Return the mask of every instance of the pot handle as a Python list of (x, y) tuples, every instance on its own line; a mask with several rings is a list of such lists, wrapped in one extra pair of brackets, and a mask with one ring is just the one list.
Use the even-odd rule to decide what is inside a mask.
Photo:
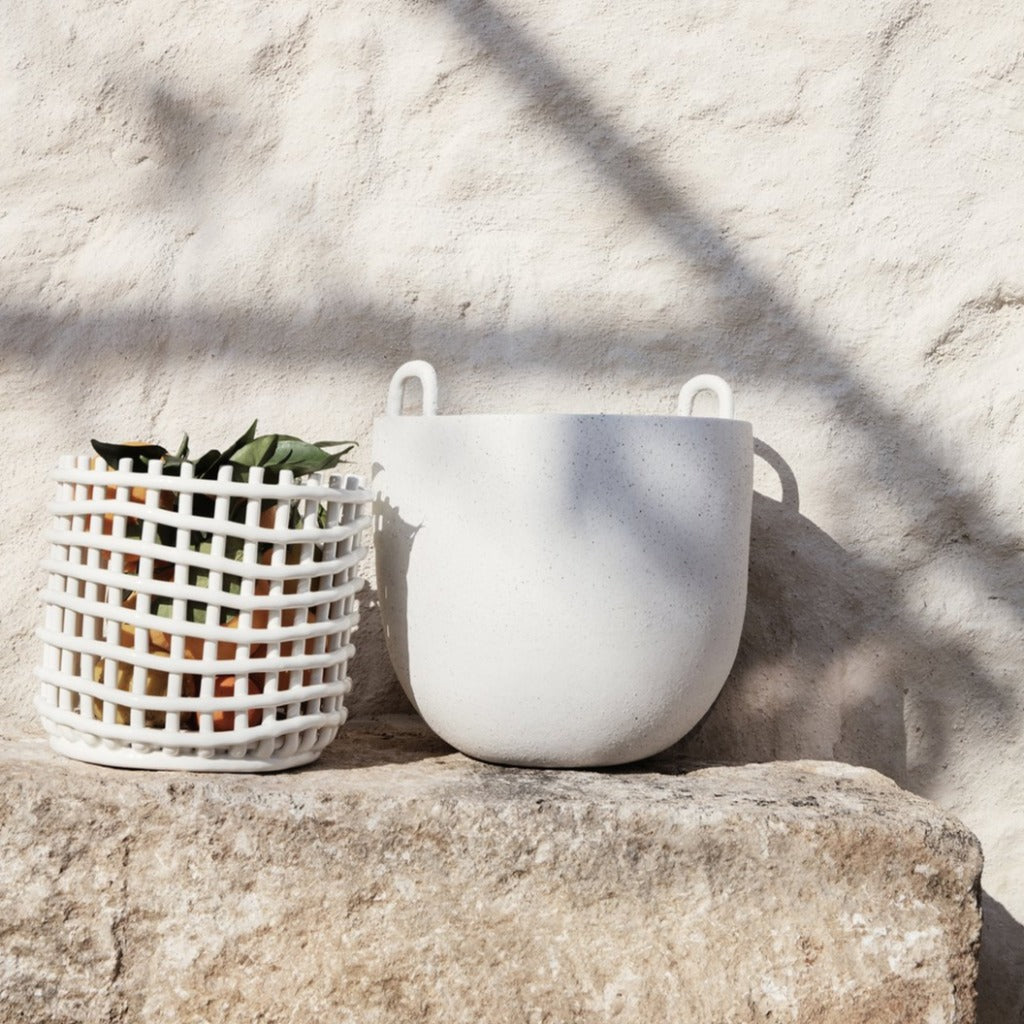
[(401, 416), (405, 383), (414, 377), (420, 381), (423, 396), (422, 411), (423, 416), (434, 416), (437, 412), (437, 375), (432, 365), (423, 360), (415, 360), (404, 363), (394, 374), (389, 386), (386, 411), (388, 416)]
[(734, 404), (731, 388), (725, 380), (713, 374), (702, 374), (691, 379), (680, 389), (677, 408), (677, 415), (692, 416), (693, 403), (696, 395), (703, 391), (709, 391), (715, 394), (718, 406), (717, 413), (718, 418), (732, 419), (734, 415)]

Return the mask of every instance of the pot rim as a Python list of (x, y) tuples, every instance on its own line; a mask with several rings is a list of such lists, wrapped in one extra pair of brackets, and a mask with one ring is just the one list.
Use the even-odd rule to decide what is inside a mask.
[(464, 422), (508, 420), (525, 421), (529, 420), (572, 421), (640, 421), (653, 423), (660, 421), (666, 424), (686, 424), (705, 427), (712, 424), (730, 427), (744, 427), (752, 429), (752, 424), (745, 420), (712, 416), (685, 416), (669, 414), (576, 413), (561, 412), (489, 413), (476, 413), (425, 415), (410, 414), (398, 415), (383, 415), (374, 418), (374, 424), (405, 422), (419, 424), (450, 422), (460, 424)]

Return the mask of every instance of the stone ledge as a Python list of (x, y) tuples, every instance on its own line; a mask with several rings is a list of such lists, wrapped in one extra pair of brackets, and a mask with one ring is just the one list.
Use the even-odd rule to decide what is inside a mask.
[(871, 771), (816, 761), (697, 769), (664, 756), (627, 769), (578, 772), (519, 770), (479, 764), (450, 751), (412, 717), (351, 722), (319, 763), (274, 776), (187, 775), (103, 769), (59, 758), (40, 740), (9, 740), (1, 746), (0, 858), (6, 883), (0, 893), (0, 1004), (5, 1024), (17, 1022), (332, 1022), (530, 1022), (814, 1022), (927, 1024), (973, 1021), (981, 854), (977, 841), (958, 821)]

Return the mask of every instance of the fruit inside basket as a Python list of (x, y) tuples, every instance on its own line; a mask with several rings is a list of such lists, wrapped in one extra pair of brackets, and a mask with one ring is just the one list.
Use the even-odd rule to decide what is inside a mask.
[[(224, 450), (211, 449), (196, 459), (190, 458), (188, 434), (173, 454), (163, 446), (144, 442), (111, 443), (92, 440), (93, 448), (111, 470), (129, 458), (134, 472), (146, 473), (154, 459), (161, 464), (161, 477), (174, 479), (188, 465), (190, 479), (214, 481), (226, 477), (224, 467), (231, 467), (230, 480), (248, 483), (253, 469), (259, 467), (263, 484), (274, 484), (289, 472), (294, 479), (335, 468), (354, 447), (354, 441), (304, 441), (292, 435), (272, 434), (257, 435), (256, 420), (242, 436)], [(212, 528), (216, 501), (210, 494), (192, 493), (190, 515), (211, 519), (211, 529), (191, 530), (187, 548), (205, 555), (213, 554), (216, 535)], [(157, 628), (148, 629), (148, 653), (171, 657), (174, 633)], [(153, 668), (146, 670), (145, 691), (148, 695), (167, 695), (169, 672)], [(175, 615), (175, 599), (167, 594), (150, 595), (148, 612), (171, 620)], [(210, 621), (210, 608), (206, 601), (190, 600), (184, 604), (187, 622), (204, 625)], [(239, 682), (236, 672), (222, 672), (214, 678), (214, 696), (234, 697)], [(246, 556), (246, 544), (239, 536), (226, 536), (222, 556), (242, 563)], [(243, 618), (241, 610), (224, 604), (216, 611), (220, 626), (237, 629)], [(117, 689), (130, 690), (136, 670), (132, 664), (118, 661), (115, 671)], [(170, 560), (155, 559), (151, 578), (171, 582), (176, 575), (176, 563)], [(187, 570), (189, 587), (210, 588), (210, 569), (194, 565)], [(202, 675), (185, 672), (181, 681), (181, 697), (199, 697)], [(204, 641), (196, 635), (184, 636), (184, 656), (198, 661), (204, 658)], [(272, 530), (278, 514), (276, 501), (265, 499), (262, 503), (259, 526)], [(236, 715), (231, 709), (212, 712), (213, 729), (223, 731), (233, 729)], [(217, 661), (232, 662), (238, 653), (238, 642), (221, 640), (216, 647)], [(220, 582), (220, 590), (229, 595), (241, 595), (244, 577), (226, 574)], [(248, 500), (238, 496), (229, 504), (228, 519), (243, 524)], [(157, 523), (156, 537), (170, 548), (177, 547), (177, 528)], [(161, 488), (158, 504), (167, 511), (178, 511), (179, 492)], [(312, 653), (313, 640), (282, 644), (279, 654)], [(263, 693), (265, 674), (254, 671), (247, 676), (246, 687), (248, 694)], [(120, 646), (134, 649), (136, 626), (127, 621), (121, 625)], [(124, 536), (142, 540), (143, 519), (127, 517)], [(265, 631), (270, 620), (267, 609), (257, 609), (251, 615), (251, 628)], [(295, 626), (304, 610), (286, 607), (281, 614), (280, 626)], [(151, 728), (164, 728), (165, 711), (147, 710), (144, 724)], [(126, 554), (121, 569), (130, 576), (139, 573), (140, 555)], [(265, 542), (257, 546), (259, 563), (269, 564), (275, 546)], [(198, 729), (197, 715), (185, 712), (177, 725), (185, 731)], [(130, 500), (143, 505), (147, 500), (147, 488), (138, 485), (130, 490)], [(115, 704), (114, 718), (119, 724), (128, 724), (130, 711), (124, 704)], [(298, 564), (303, 544), (288, 545), (286, 563)], [(271, 582), (263, 578), (254, 580), (254, 594), (267, 597)], [(141, 596), (132, 590), (123, 601), (123, 607), (135, 611)], [(283, 594), (295, 594), (300, 582), (295, 576), (283, 581)], [(248, 657), (257, 659), (267, 655), (265, 643), (249, 646)], [(262, 708), (248, 709), (248, 724), (255, 726), (262, 720)], [(300, 512), (296, 502), (290, 509), (288, 526), (299, 527)], [(96, 683), (104, 681), (105, 663), (98, 660), (93, 668)], [(114, 526), (114, 515), (105, 513), (103, 533), (110, 535)], [(103, 718), (103, 700), (94, 698), (94, 714)], [(323, 549), (315, 544), (310, 553), (319, 561)], [(305, 670), (302, 682), (309, 683), (312, 671)], [(326, 510), (321, 506), (318, 517), (322, 526)], [(321, 577), (313, 577), (312, 585), (315, 590)], [(110, 498), (116, 489), (108, 488)]]

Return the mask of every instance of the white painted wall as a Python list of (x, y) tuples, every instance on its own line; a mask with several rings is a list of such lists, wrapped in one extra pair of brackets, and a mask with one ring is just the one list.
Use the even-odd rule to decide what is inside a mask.
[[(707, 759), (828, 757), (874, 766), (956, 812), (981, 836), (987, 855), (982, 1021), (1024, 1021), (1024, 742), (1021, 387), (1024, 358), (1024, 10), (1016, 0), (806, 0), (746, 2), (475, 0), (310, 2), (81, 0), (55, 5), (9, 0), (0, 13), (0, 307), (5, 464), (0, 708), (7, 733), (39, 732), (31, 706), (46, 470), (60, 452), (85, 450), (89, 437), (225, 443), (258, 415), (263, 426), (311, 436), (347, 434), (366, 442), (393, 367), (415, 355), (438, 365), (447, 411), (668, 412), (680, 382), (704, 369), (728, 376), (759, 441), (749, 608), (740, 660), (723, 696), (688, 745)], [(359, 642), (357, 711), (399, 707), (371, 606)]]

